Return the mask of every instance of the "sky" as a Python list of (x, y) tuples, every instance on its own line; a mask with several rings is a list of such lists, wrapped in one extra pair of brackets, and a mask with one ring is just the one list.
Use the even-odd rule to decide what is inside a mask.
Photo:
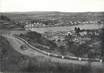
[(92, 11), (90, 12), (99, 11), (104, 11), (104, 0), (0, 0), (0, 12), (18, 12), (33, 11), (54, 11), (69, 12), (88, 12)]

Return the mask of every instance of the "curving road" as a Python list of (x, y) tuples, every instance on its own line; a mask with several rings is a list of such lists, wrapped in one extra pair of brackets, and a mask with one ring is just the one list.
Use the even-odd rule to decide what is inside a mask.
[[(63, 56), (57, 56), (55, 53), (54, 55), (44, 51), (37, 49), (39, 48), (34, 47), (31, 45), (26, 41), (20, 38), (17, 38), (11, 35), (2, 35), (7, 38), (7, 39), (16, 51), (24, 55), (31, 56), (29, 57), (41, 56), (52, 61), (53, 62), (66, 63), (78, 64), (82, 65), (86, 65), (90, 62), (87, 61), (84, 61), (80, 58), (79, 58), (76, 60), (77, 59), (73, 60), (72, 58), (68, 58), (68, 59)], [(101, 62), (91, 62), (90, 63), (92, 67), (103, 68), (104, 70), (104, 64)], [(22, 50), (20, 47), (22, 46), (20, 45), (26, 45), (26, 50)]]
[(51, 57), (54, 57), (62, 59), (74, 60), (83, 61), (89, 61), (102, 62), (102, 60), (100, 59), (95, 59), (85, 58), (75, 57), (71, 56), (67, 57), (62, 55), (59, 55), (51, 53), (41, 50), (37, 48), (36, 48), (26, 41), (24, 39), (17, 36), (13, 36), (16, 38), (22, 41), (27, 45), (33, 49), (45, 55), (47, 55)]

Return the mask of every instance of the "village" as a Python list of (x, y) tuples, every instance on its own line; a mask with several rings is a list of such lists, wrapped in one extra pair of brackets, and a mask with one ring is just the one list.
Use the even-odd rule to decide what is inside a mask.
[(51, 27), (64, 26), (68, 26), (72, 25), (71, 26), (76, 25), (80, 25), (83, 24), (81, 25), (86, 24), (103, 24), (104, 22), (102, 21), (82, 21), (84, 22), (80, 21), (69, 21), (65, 23), (63, 22), (58, 23), (50, 25), (48, 23), (47, 25), (43, 23), (41, 21), (39, 22), (25, 22), (26, 25), (25, 28), (30, 28), (28, 27), (33, 28), (47, 27)]

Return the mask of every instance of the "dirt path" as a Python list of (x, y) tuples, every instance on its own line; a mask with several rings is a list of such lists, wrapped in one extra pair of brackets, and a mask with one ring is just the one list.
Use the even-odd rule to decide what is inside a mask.
[[(40, 56), (50, 60), (53, 62), (66, 63), (68, 64), (69, 63), (82, 65), (86, 65), (89, 63), (86, 61), (82, 61), (72, 60), (60, 59), (55, 57), (51, 57), (38, 52), (35, 50), (34, 50), (28, 46), (25, 46), (28, 48), (25, 50), (20, 49), (20, 46), (25, 44), (26, 45), (24, 42), (16, 38), (11, 35), (7, 36), (9, 35), (4, 35), (8, 40), (15, 50), (24, 55), (26, 55), (30, 57), (33, 57)], [(104, 64), (99, 62), (91, 62), (90, 64), (92, 68), (96, 68), (94, 69), (99, 68), (104, 69)]]

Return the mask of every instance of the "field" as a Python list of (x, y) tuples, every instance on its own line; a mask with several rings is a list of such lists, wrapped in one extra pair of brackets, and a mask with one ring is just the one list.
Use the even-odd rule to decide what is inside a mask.
[[(74, 13), (62, 12), (19, 12), (15, 13), (0, 13), (0, 72), (20, 72), (45, 73), (104, 73), (104, 45), (104, 39), (103, 41), (104, 35), (104, 12), (83, 12), (85, 13), (78, 12)], [(21, 38), (30, 43), (30, 45), (31, 45), (39, 50), (43, 51), (48, 52), (48, 59), (47, 57), (42, 55), (37, 55), (36, 50), (32, 51), (30, 47), (26, 44), (20, 40), (15, 38), (14, 35), (16, 35)], [(69, 62), (64, 62), (62, 61), (67, 61), (61, 56), (70, 57), (68, 56), (77, 57), (78, 59), (78, 64), (75, 62), (77, 61), (67, 60)], [(84, 63), (81, 58), (90, 58), (87, 60), (94, 59), (101, 59), (101, 62), (85, 61), (86, 64), (82, 65)], [(21, 49), (21, 44), (23, 48), (25, 47), (22, 45), (28, 46), (28, 49)], [(26, 28), (26, 25), (33, 25), (33, 27), (30, 27), (32, 26)], [(49, 56), (53, 54), (58, 56)], [(60, 59), (56, 57), (61, 57), (61, 59)], [(56, 61), (53, 61), (53, 57), (54, 59)]]
[(33, 29), (30, 28), (31, 31), (35, 31), (40, 33), (51, 32), (56, 32), (61, 31), (59, 32), (63, 31), (61, 32), (65, 31), (69, 31), (74, 30), (75, 27), (80, 27), (80, 29), (91, 29), (89, 30), (93, 29), (91, 30), (95, 29), (99, 29), (103, 27), (103, 24), (88, 24), (90, 25), (86, 24), (81, 24), (83, 25), (78, 25), (70, 26), (66, 26), (52, 27), (48, 27), (44, 28), (46, 27), (40, 28), (31, 28)]

